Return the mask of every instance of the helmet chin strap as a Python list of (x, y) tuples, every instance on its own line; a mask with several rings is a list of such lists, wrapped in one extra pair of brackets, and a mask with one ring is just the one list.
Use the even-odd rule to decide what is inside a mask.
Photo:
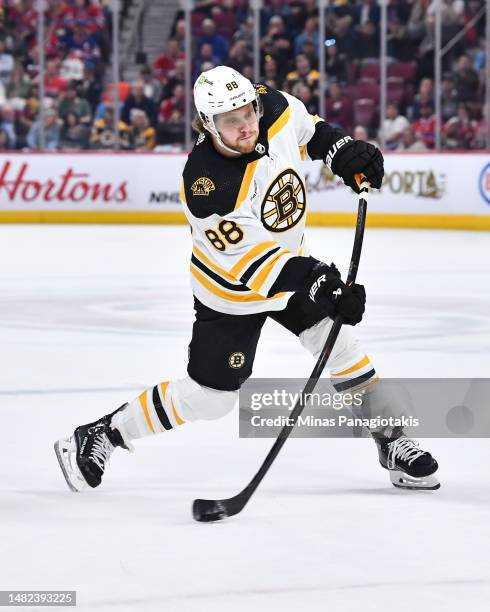
[(219, 133), (214, 125), (214, 121), (212, 127), (210, 123), (207, 124), (206, 127), (210, 133), (214, 136), (218, 143), (220, 147), (221, 147), (227, 151), (235, 155), (240, 155), (243, 153), (239, 151), (225, 145)]
[[(204, 124), (206, 129), (215, 137), (220, 147), (231, 153), (235, 155), (242, 155), (243, 153), (239, 151), (225, 145), (215, 125), (214, 120), (212, 116), (209, 116)], [(257, 119), (257, 126), (259, 123), (260, 119), (262, 115), (262, 108), (258, 101), (257, 103), (253, 103), (255, 112)]]

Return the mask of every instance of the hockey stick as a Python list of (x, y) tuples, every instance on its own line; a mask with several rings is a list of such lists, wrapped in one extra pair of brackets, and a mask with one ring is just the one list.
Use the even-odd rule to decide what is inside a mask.
[[(336, 315), (323, 349), (309, 379), (290, 416), (288, 425), (284, 426), (258, 471), (248, 485), (240, 493), (228, 499), (216, 500), (194, 499), (192, 510), (194, 519), (200, 522), (214, 522), (238, 514), (245, 506), (268, 471), (294, 427), (305, 406), (303, 398), (313, 391), (331, 354), (343, 322), (341, 315)], [(351, 284), (355, 282), (357, 274), (361, 252), (366, 218), (369, 183), (362, 175), (356, 175), (356, 180), (360, 188), (356, 229), (352, 255), (346, 284)]]

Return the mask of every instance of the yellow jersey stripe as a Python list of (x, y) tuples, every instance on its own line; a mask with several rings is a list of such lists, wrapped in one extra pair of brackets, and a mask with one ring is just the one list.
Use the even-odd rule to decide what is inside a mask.
[(302, 145), (299, 147), (299, 151), (301, 160), (305, 160), (306, 158), (306, 145)]
[(255, 160), (247, 165), (247, 167), (243, 177), (240, 189), (235, 206), (235, 210), (238, 209), (245, 199), (248, 193), (253, 176), (254, 176), (255, 170), (259, 160)]
[(242, 257), (233, 267), (230, 271), (231, 275), (237, 279), (241, 274), (243, 270), (251, 260), (261, 254), (265, 251), (272, 246), (277, 244), (273, 241), (270, 241), (261, 243), (255, 246)]
[(186, 422), (182, 419), (181, 419), (177, 412), (175, 408), (174, 403), (172, 398), (170, 398), (172, 410), (177, 423), (180, 425), (184, 424)]
[(266, 298), (255, 293), (249, 293), (243, 294), (243, 292), (238, 292), (234, 293), (220, 288), (214, 285), (198, 271), (196, 267), (191, 264), (191, 272), (196, 279), (210, 292), (223, 299), (234, 302), (250, 302), (263, 301), (269, 299), (274, 299), (285, 296), (287, 294), (283, 292), (275, 295), (270, 298)]
[(363, 356), (365, 357), (360, 361), (351, 367), (341, 372), (333, 374), (335, 376), (344, 376), (351, 373), (356, 371), (370, 364), (369, 358), (367, 356)]
[(205, 264), (214, 271), (224, 278), (235, 282), (237, 279), (221, 268), (214, 264), (197, 246), (193, 246), (193, 253)]
[(291, 111), (289, 105), (283, 112), (280, 116), (272, 125), (268, 130), (268, 140), (271, 140), (288, 122), (290, 118)]
[(273, 256), (270, 260), (267, 260), (265, 265), (263, 265), (260, 271), (257, 276), (249, 286), (254, 292), (259, 292), (274, 266), (275, 266), (278, 260), (285, 255), (289, 254), (289, 251), (285, 249), (281, 249), (278, 253)]
[(147, 402), (147, 393), (145, 390), (139, 397), (140, 404), (143, 410), (145, 417), (147, 423), (153, 434), (155, 431), (149, 413)]
[(183, 179), (181, 183), (180, 196), (182, 201), (185, 205), (187, 204), (185, 192), (184, 182)]

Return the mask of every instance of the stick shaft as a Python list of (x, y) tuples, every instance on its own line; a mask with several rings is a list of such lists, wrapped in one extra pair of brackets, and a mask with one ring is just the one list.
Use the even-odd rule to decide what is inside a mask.
[[(341, 315), (336, 315), (333, 324), (323, 349), (299, 399), (290, 415), (289, 424), (283, 428), (255, 476), (240, 495), (244, 494), (243, 506), (246, 504), (270, 468), (285, 442), (294, 428), (296, 423), (304, 408), (303, 398), (314, 390), (334, 347), (343, 322)], [(355, 282), (357, 275), (362, 247), (367, 209), (367, 199), (369, 183), (363, 181), (360, 186), (361, 190), (359, 201), (355, 236), (347, 281), (349, 285)]]

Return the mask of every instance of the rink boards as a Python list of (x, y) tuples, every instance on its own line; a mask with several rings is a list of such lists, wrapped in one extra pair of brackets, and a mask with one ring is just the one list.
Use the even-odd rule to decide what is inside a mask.
[[(186, 223), (180, 199), (181, 175), (187, 156), (183, 154), (88, 153), (83, 152), (74, 154), (0, 154), (0, 223), (128, 223), (169, 224)], [(476, 153), (414, 154), (386, 154), (386, 174), (382, 189), (371, 194), (367, 225), (382, 227), (469, 229), (490, 230), (490, 152)], [(356, 201), (351, 191), (320, 162), (305, 161), (303, 167), (308, 198), (309, 225), (349, 226), (355, 223)]]

